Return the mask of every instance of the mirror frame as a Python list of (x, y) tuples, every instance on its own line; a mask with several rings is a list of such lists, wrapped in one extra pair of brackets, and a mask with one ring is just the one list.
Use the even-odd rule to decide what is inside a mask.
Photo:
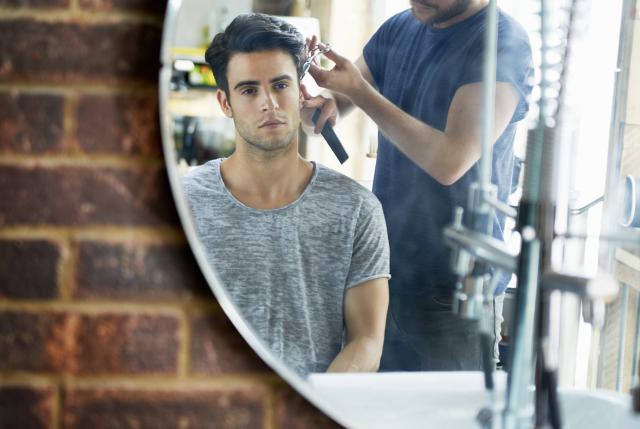
[(213, 268), (208, 262), (205, 249), (198, 237), (180, 182), (180, 176), (177, 166), (177, 158), (172, 144), (173, 140), (170, 126), (168, 106), (169, 92), (169, 83), (171, 78), (172, 64), (170, 49), (170, 43), (175, 39), (177, 18), (182, 4), (182, 0), (168, 0), (163, 27), (160, 58), (160, 67), (158, 88), (159, 102), (159, 117), (164, 158), (174, 202), (176, 206), (183, 230), (197, 263), (217, 301), (225, 314), (246, 342), (266, 364), (300, 394), (337, 423), (346, 427), (355, 427), (352, 422), (322, 398), (321, 394), (308, 382), (275, 357), (257, 337), (236, 309)]

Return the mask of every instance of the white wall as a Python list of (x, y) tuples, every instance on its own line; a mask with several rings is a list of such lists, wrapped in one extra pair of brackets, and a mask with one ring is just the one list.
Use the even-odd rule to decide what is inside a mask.
[(251, 12), (252, 6), (252, 0), (183, 0), (181, 9), (178, 17), (176, 35), (175, 47), (200, 47), (206, 43), (208, 45), (212, 36), (223, 29), (238, 14)]

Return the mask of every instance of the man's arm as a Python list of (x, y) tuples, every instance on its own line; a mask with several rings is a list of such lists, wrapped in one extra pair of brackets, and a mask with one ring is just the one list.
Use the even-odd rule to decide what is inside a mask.
[[(374, 120), (380, 130), (397, 148), (438, 181), (445, 185), (453, 184), (463, 176), (481, 156), (480, 136), (482, 119), (482, 83), (465, 84), (456, 91), (448, 112), (446, 129), (442, 131), (432, 127), (403, 111), (380, 94), (372, 85), (372, 76), (362, 56), (355, 64), (333, 51), (324, 54), (336, 64), (332, 70), (324, 70), (313, 64), (309, 71), (320, 86), (341, 94), (364, 111)], [(499, 82), (496, 85), (496, 99), (494, 123), (494, 143), (506, 128), (518, 104), (519, 96), (515, 88), (510, 84)], [(350, 106), (344, 100), (336, 102), (338, 110), (347, 110)]]
[(345, 295), (344, 310), (347, 335), (347, 343), (343, 349), (335, 358), (326, 372), (374, 372), (378, 369), (382, 353), (389, 296), (387, 278), (377, 278), (347, 289)]

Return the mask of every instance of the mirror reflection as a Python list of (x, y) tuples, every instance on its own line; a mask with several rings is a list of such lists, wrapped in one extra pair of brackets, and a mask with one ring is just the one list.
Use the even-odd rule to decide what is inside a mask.
[[(500, 361), (498, 347), (503, 298), (511, 273), (485, 272), (467, 280), (450, 269), (451, 252), (441, 232), (452, 221), (455, 207), (466, 205), (471, 183), (478, 181), (482, 111), (482, 80), (486, 5), (485, 1), (414, 5), (385, 22), (366, 43), (361, 56), (353, 62), (321, 40), (318, 25), (304, 36), (304, 27), (288, 18), (267, 18), (261, 15), (240, 16), (229, 27), (226, 12), (219, 11), (202, 34), (218, 34), (198, 63), (186, 55), (176, 59), (172, 81), (172, 112), (183, 108), (185, 115), (175, 116), (174, 137), (182, 166), (204, 165), (185, 175), (184, 186), (199, 234), (223, 283), (259, 337), (286, 362), (301, 373), (353, 368), (365, 371), (473, 370), (483, 367), (477, 322), (453, 314), (454, 292), (464, 281), (472, 283), (492, 301), (487, 309), (493, 313), (490, 343), (492, 363)], [(533, 62), (526, 32), (512, 17), (500, 13), (494, 129), (493, 181), (497, 199), (505, 202), (513, 187), (513, 147), (518, 122), (525, 118)], [(338, 183), (323, 174), (325, 166), (301, 156), (299, 122), (309, 136), (316, 136), (326, 123), (333, 126), (355, 108), (365, 112), (379, 130), (372, 194), (348, 181)], [(498, 239), (504, 239), (505, 215), (497, 212), (484, 226)], [(299, 86), (304, 62), (313, 49), (322, 49), (324, 60), (311, 63), (305, 83)], [(349, 364), (332, 366), (340, 351), (352, 350)], [(306, 89), (310, 78), (322, 88)], [(190, 114), (189, 109), (208, 111), (205, 115)], [(316, 110), (320, 113), (316, 124), (309, 120)], [(326, 339), (332, 346), (319, 346), (318, 338)], [(189, 53), (178, 43), (174, 53)], [(317, 136), (313, 145), (326, 145)], [(392, 275), (390, 289), (384, 280)], [(256, 215), (268, 223), (256, 223)], [(185, 26), (178, 26), (178, 38)], [(214, 74), (205, 73), (207, 64)]]
[[(557, 345), (550, 367), (543, 363), (538, 371), (556, 375), (564, 386), (604, 386), (606, 376), (597, 348), (620, 338), (611, 328), (618, 310), (636, 316), (619, 325), (636, 336), (633, 345), (618, 344), (617, 387), (631, 384), (638, 357), (637, 303), (639, 275), (631, 269), (637, 256), (635, 238), (619, 238), (633, 227), (633, 202), (630, 198), (639, 174), (631, 164), (634, 143), (619, 133), (628, 108), (619, 95), (634, 84), (629, 75), (615, 75), (616, 66), (629, 71), (630, 63), (618, 63), (617, 49), (632, 49), (616, 37), (622, 21), (623, 37), (631, 37), (622, 2), (605, 11), (599, 6), (588, 8), (566, 1), (546, 2), (546, 14), (540, 14), (540, 1), (501, 1), (494, 16), (486, 0), (399, 0), (239, 2), (184, 0), (177, 15), (175, 39), (170, 46), (172, 66), (168, 104), (172, 141), (184, 191), (201, 244), (235, 307), (267, 349), (300, 375), (335, 371), (392, 372), (483, 370), (488, 388), (493, 370), (508, 366), (533, 373), (532, 360), (513, 358), (513, 354), (551, 342)], [(350, 157), (341, 165), (321, 131), (332, 128)], [(624, 264), (623, 295), (616, 295), (615, 264)], [(542, 248), (527, 264), (532, 236)], [(552, 324), (561, 324), (567, 346), (560, 344)], [(587, 365), (576, 359), (576, 349), (589, 356)], [(541, 279), (522, 275), (532, 266)], [(600, 20), (608, 24), (601, 32), (592, 24)], [(596, 91), (588, 80), (602, 83)], [(608, 333), (596, 344), (602, 328)], [(596, 65), (588, 50), (598, 54)]]

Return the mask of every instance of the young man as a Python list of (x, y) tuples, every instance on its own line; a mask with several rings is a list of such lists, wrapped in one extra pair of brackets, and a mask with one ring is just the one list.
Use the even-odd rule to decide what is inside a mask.
[(257, 334), (280, 359), (301, 374), (325, 371), (376, 371), (380, 363), (388, 302), (389, 255), (385, 222), (380, 204), (371, 193), (352, 180), (318, 164), (304, 160), (298, 153), (298, 132), (303, 98), (299, 82), (306, 51), (304, 39), (294, 27), (276, 18), (260, 14), (240, 15), (212, 41), (205, 55), (219, 86), (217, 97), (223, 112), (235, 121), (237, 150), (229, 158), (211, 161), (197, 168), (185, 177), (184, 186), (201, 240), (207, 250), (211, 263), (236, 306)]
[[(450, 248), (444, 244), (442, 229), (452, 222), (455, 206), (466, 207), (470, 183), (478, 180), (483, 97), (482, 76), (487, 0), (411, 0), (409, 9), (388, 19), (365, 46), (362, 56), (354, 64), (334, 52), (325, 55), (337, 64), (331, 71), (312, 66), (310, 71), (317, 83), (333, 92), (334, 98), (319, 97), (306, 101), (307, 107), (323, 107), (315, 130), (320, 130), (327, 118), (334, 123), (337, 109), (343, 114), (354, 105), (359, 107), (375, 121), (380, 131), (373, 191), (382, 203), (388, 227), (391, 255), (390, 307), (385, 348), (381, 366), (382, 370), (468, 370), (481, 368), (481, 356), (476, 323), (460, 319), (451, 314), (452, 298), (457, 278), (450, 268)], [(510, 192), (514, 160), (513, 145), (517, 122), (524, 118), (528, 108), (526, 99), (531, 90), (530, 76), (532, 71), (531, 51), (527, 35), (520, 25), (499, 10), (496, 96), (492, 169), (492, 182), (497, 185), (499, 199), (505, 202)], [(494, 300), (495, 350), (499, 340), (502, 301), (510, 276), (501, 275), (497, 280), (496, 296)], [(493, 221), (493, 236), (503, 240), (504, 215), (497, 213)]]

